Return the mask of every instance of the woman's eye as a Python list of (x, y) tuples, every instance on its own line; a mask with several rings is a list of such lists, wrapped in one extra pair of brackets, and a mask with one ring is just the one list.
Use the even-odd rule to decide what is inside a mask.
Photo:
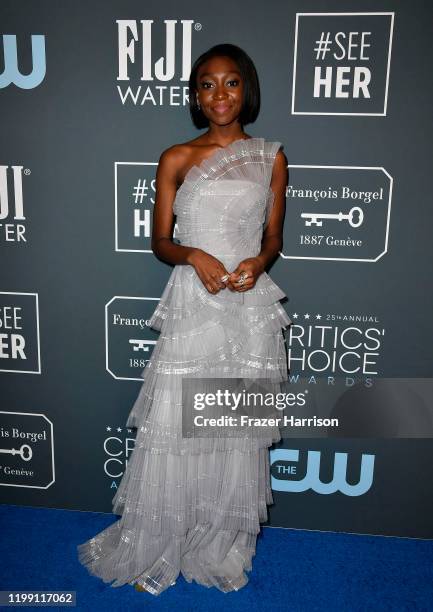
[[(213, 84), (210, 82), (203, 82), (200, 84), (202, 88), (206, 89), (212, 86)], [(229, 81), (226, 83), (231, 84), (235, 84), (235, 86), (239, 84), (239, 80), (237, 79), (233, 79)]]

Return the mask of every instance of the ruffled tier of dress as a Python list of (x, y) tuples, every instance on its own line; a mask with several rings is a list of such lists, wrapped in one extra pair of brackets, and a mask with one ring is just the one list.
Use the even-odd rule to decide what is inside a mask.
[(141, 374), (144, 382), (127, 420), (127, 427), (138, 427), (137, 441), (141, 448), (157, 453), (172, 452), (176, 454), (211, 452), (235, 449), (251, 453), (281, 439), (279, 427), (269, 427), (265, 435), (253, 438), (247, 430), (241, 439), (224, 436), (184, 438), (182, 434), (182, 382), (184, 378), (207, 378), (261, 380), (271, 392), (279, 393), (279, 383), (287, 381), (287, 356), (282, 328), (289, 326), (291, 321), (282, 305), (274, 298), (285, 294), (268, 278), (268, 289), (249, 298), (262, 303), (249, 306), (231, 300), (233, 295), (242, 295), (246, 298), (249, 292), (236, 293), (226, 289), (215, 295), (209, 293), (203, 286), (194, 269), (189, 266), (175, 266), (163, 294), (148, 323), (153, 328), (161, 332), (150, 359)]
[(256, 537), (260, 530), (260, 523), (267, 520), (267, 505), (274, 503), (269, 483), (269, 454), (266, 448), (253, 455), (238, 451), (187, 456), (145, 454), (142, 475), (136, 481), (129, 480), (129, 490), (119, 489), (114, 499), (114, 511), (122, 514), (122, 518), (83, 544), (78, 546), (79, 560), (90, 572), (115, 587), (127, 584), (139, 584), (153, 594), (158, 594), (174, 583), (180, 572), (188, 582), (194, 581), (208, 587), (214, 586), (225, 592), (241, 588), (249, 580), (244, 571), (251, 571), (251, 559), (255, 553)]

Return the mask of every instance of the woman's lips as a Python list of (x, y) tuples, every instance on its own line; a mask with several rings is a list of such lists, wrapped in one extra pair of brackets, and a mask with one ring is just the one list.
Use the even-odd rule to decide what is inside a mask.
[(218, 105), (213, 108), (214, 111), (220, 114), (222, 114), (228, 111), (230, 107), (231, 106), (225, 105)]

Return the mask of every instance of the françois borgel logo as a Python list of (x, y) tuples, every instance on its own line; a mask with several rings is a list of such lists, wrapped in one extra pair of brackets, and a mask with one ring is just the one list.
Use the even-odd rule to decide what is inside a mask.
[(105, 311), (106, 339), (106, 369), (114, 379), (142, 381), (141, 375), (152, 354), (159, 333), (149, 327), (148, 323), (159, 301), (159, 298), (147, 297), (137, 297), (115, 296), (106, 304)]
[(120, 19), (117, 22), (118, 65), (117, 88), (122, 105), (131, 104), (135, 106), (149, 105), (153, 107), (166, 106), (185, 106), (188, 102), (188, 82), (191, 69), (192, 39), (192, 31), (202, 31), (202, 24), (189, 19), (180, 20), (166, 19), (161, 23), (148, 19), (138, 20)]
[(53, 423), (43, 414), (0, 411), (0, 486), (47, 489), (55, 482), (54, 448), (53, 441)]
[(393, 179), (385, 169), (380, 167), (290, 165), (290, 182), (286, 189), (286, 196), (290, 203), (287, 208), (289, 217), (284, 227), (284, 244), (290, 246), (288, 251), (286, 247), (280, 255), (286, 259), (301, 259), (376, 262), (387, 253), (388, 245)]
[[(17, 36), (12, 34), (3, 34), (3, 46), (4, 68), (3, 72), (0, 76), (0, 88), (4, 88), (12, 84), (21, 89), (32, 89), (36, 87), (44, 80), (46, 72), (45, 39), (45, 35), (31, 35), (31, 43), (29, 46), (25, 40), (23, 45), (17, 45)], [(18, 63), (21, 60), (24, 67), (24, 74), (21, 72)], [(32, 67), (31, 73), (27, 69), (28, 65)]]
[(39, 317), (38, 294), (34, 293), (0, 292), (0, 372), (41, 374), (39, 326)]
[(363, 13), (297, 13), (296, 22), (292, 95), (292, 114), (385, 116), (387, 107), (394, 16), (394, 12), (365, 12)]

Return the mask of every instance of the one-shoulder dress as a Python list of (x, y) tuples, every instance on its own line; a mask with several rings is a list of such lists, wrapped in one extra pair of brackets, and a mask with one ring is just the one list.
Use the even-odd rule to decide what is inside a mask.
[[(144, 380), (125, 426), (137, 429), (135, 446), (113, 500), (113, 512), (122, 518), (77, 547), (79, 561), (93, 574), (114, 587), (137, 584), (156, 596), (175, 583), (180, 572), (185, 579), (226, 592), (240, 589), (247, 583), (261, 522), (268, 520), (267, 506), (273, 502), (270, 480), (269, 446), (281, 439), (279, 427), (270, 428), (267, 437), (182, 437), (182, 378), (187, 377), (230, 377), (266, 379), (278, 383), (288, 380), (287, 354), (283, 330), (292, 323), (280, 301), (286, 295), (265, 271), (261, 274), (253, 288), (242, 292), (223, 289), (216, 294), (208, 293), (192, 265), (175, 265), (148, 325), (160, 334), (141, 376)], [(175, 197), (173, 211), (176, 216), (175, 238), (180, 244), (199, 248), (218, 258), (230, 273), (242, 260), (259, 254), (263, 232), (273, 207), (274, 195), (270, 185), (275, 157), (282, 143), (254, 137), (234, 141), (189, 170)]]

